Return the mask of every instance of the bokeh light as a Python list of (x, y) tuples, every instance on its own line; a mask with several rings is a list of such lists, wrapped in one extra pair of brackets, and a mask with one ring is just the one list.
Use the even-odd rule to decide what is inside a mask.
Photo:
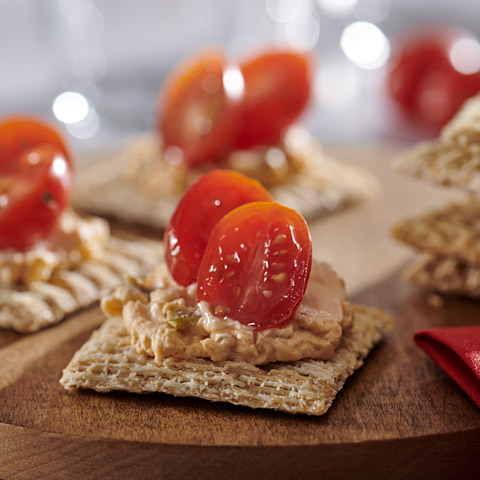
[(341, 47), (346, 56), (354, 63), (360, 67), (366, 69), (374, 69), (382, 67), (386, 63), (390, 56), (390, 42), (383, 32), (374, 24), (367, 22), (354, 22), (347, 26), (344, 30), (341, 36)]
[(83, 120), (87, 117), (90, 108), (87, 100), (84, 96), (77, 92), (68, 91), (61, 94), (55, 98), (52, 109), (55, 116), (58, 120), (66, 124), (71, 124), (79, 122)]
[(66, 159), (62, 156), (56, 156), (53, 161), (52, 165), (52, 169), (54, 173), (57, 177), (60, 177), (64, 175), (67, 169)]
[(90, 108), (88, 112), (87, 116), (78, 122), (66, 125), (68, 132), (73, 136), (79, 139), (85, 139), (90, 138), (97, 134), (100, 128), (100, 119), (97, 113), (94, 108)]
[(450, 60), (454, 68), (459, 72), (466, 75), (474, 74), (480, 72), (480, 44), (475, 38), (469, 37), (464, 37), (459, 39), (453, 44), (449, 53)]
[(223, 77), (223, 82), (225, 90), (228, 96), (233, 99), (239, 99), (243, 96), (244, 90), (244, 81), (243, 76), (239, 68), (234, 67), (230, 67), (225, 70)]

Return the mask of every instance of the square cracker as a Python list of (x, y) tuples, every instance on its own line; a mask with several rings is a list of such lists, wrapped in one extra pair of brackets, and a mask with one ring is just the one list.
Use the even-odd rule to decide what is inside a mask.
[[(73, 204), (76, 208), (83, 211), (144, 225), (150, 227), (165, 228), (179, 200), (179, 195), (159, 192), (159, 196), (154, 196), (145, 188), (141, 188), (123, 172), (122, 158), (113, 157), (98, 162), (90, 163), (76, 173)], [(304, 171), (294, 175), (288, 183), (272, 188), (271, 193), (275, 200), (298, 211), (307, 219), (326, 214), (369, 197), (377, 191), (378, 185), (372, 174), (358, 167), (342, 163), (324, 156), (317, 147), (312, 153), (313, 157)]]
[(59, 270), (55, 272), (49, 282), (38, 281), (30, 283), (26, 288), (9, 289), (0, 287), (0, 328), (7, 328), (15, 330), (21, 333), (31, 333), (59, 322), (67, 315), (79, 309), (95, 302), (122, 283), (125, 275), (137, 277), (145, 274), (159, 262), (163, 255), (163, 246), (160, 242), (146, 239), (127, 239), (111, 236), (101, 257), (84, 262), (76, 268)]
[(480, 265), (480, 204), (475, 201), (470, 201), (462, 203), (452, 203), (444, 208), (413, 218), (403, 220), (393, 227), (392, 233), (395, 238), (417, 250), (427, 252), (436, 256), (449, 257), (454, 257), (461, 261), (474, 265)]
[(417, 145), (396, 157), (393, 163), (396, 169), (412, 176), (425, 179), (444, 186), (453, 186), (463, 188), (475, 193), (480, 192), (480, 94), (469, 99), (451, 121), (442, 130), (439, 140), (421, 142)]
[(472, 265), (458, 259), (451, 257), (445, 257), (426, 254), (420, 257), (405, 273), (406, 280), (415, 285), (442, 292), (460, 294), (476, 298), (480, 298), (480, 265)]
[(156, 363), (153, 358), (138, 354), (131, 345), (121, 317), (109, 318), (76, 353), (64, 371), (60, 382), (68, 391), (75, 388), (92, 389), (101, 392), (120, 390), (137, 393), (147, 393), (160, 392), (182, 397), (189, 396), (214, 401), (228, 402), (253, 408), (266, 408), (292, 413), (319, 415), (325, 414), (347, 378), (364, 363), (364, 359), (386, 331), (394, 325), (392, 317), (380, 309), (353, 304), (355, 315), (354, 327), (345, 333), (333, 356), (328, 361), (308, 360), (285, 363), (273, 363), (263, 366), (256, 366), (243, 362), (213, 362), (205, 359), (183, 360), (166, 359)]
[(476, 193), (480, 193), (480, 151), (476, 148), (470, 148), (454, 143), (446, 143), (438, 140), (421, 142), (417, 145), (396, 157), (393, 161), (394, 168), (400, 172), (444, 186), (451, 187), (458, 187)]

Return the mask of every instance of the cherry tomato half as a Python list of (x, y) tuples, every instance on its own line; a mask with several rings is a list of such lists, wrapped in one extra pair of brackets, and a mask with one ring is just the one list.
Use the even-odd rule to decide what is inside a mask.
[(256, 181), (236, 172), (224, 170), (214, 170), (198, 179), (184, 194), (170, 220), (165, 233), (166, 257), (166, 262), (173, 278), (178, 284), (186, 286), (196, 281), (198, 268), (211, 232), (216, 223), (227, 213), (233, 209), (245, 203), (257, 201), (270, 201), (271, 197), (267, 190)]
[(72, 157), (64, 140), (54, 127), (41, 120), (32, 117), (17, 116), (13, 117), (9, 117), (0, 122), (0, 173), (6, 173), (10, 168), (16, 170), (16, 163), (13, 159), (25, 152), (42, 145), (53, 145), (61, 152), (69, 164), (72, 165)]
[(303, 217), (294, 210), (273, 202), (257, 202), (241, 206), (229, 213), (219, 221), (211, 233), (198, 273), (197, 301), (207, 301), (217, 315), (227, 315), (243, 324), (251, 326), (258, 330), (277, 327), (292, 318), (305, 293), (312, 263), (312, 245), (308, 227)]
[(247, 148), (258, 145), (273, 145), (280, 141), (287, 128), (304, 110), (309, 100), (311, 92), (311, 76), (312, 70), (311, 59), (306, 55), (291, 51), (271, 51), (255, 57), (241, 64), (245, 85), (245, 92), (240, 121), (240, 127), (235, 146), (237, 148)]
[(459, 109), (466, 99), (480, 91), (480, 47), (474, 38), (463, 30), (443, 26), (443, 27), (427, 27), (409, 32), (393, 44), (394, 48), (389, 67), (388, 86), (391, 97), (406, 115), (435, 130), (445, 125)]
[(166, 148), (177, 147), (181, 149), (185, 164), (192, 166), (207, 161), (214, 161), (226, 153), (232, 143), (238, 127), (237, 113), (243, 92), (243, 81), (240, 71), (228, 63), (222, 52), (215, 50), (209, 50), (198, 54), (191, 58), (174, 70), (160, 93), (159, 102), (158, 129)]
[(11, 248), (19, 250), (24, 250), (41, 240), (48, 238), (54, 230), (58, 219), (63, 210), (69, 205), (72, 185), (71, 172), (71, 167), (64, 155), (56, 146), (48, 145), (42, 145), (18, 155), (9, 164), (9, 173), (0, 176), (0, 248)]

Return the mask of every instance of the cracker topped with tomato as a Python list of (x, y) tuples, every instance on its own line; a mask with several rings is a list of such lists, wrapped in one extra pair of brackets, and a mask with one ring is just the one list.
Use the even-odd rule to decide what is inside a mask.
[(324, 414), (348, 375), (362, 364), (362, 359), (391, 325), (392, 317), (378, 309), (350, 304), (346, 299), (344, 282), (328, 264), (312, 260), (312, 243), (307, 223), (299, 213), (272, 200), (267, 190), (256, 181), (228, 170), (215, 170), (200, 177), (184, 194), (170, 220), (165, 233), (165, 259), (144, 279), (132, 279), (102, 300), (101, 306), (108, 320), (76, 354), (64, 371), (61, 383), (66, 389), (91, 388), (99, 391), (124, 390), (135, 392), (161, 392), (257, 407), (277, 409), (293, 413)]
[(142, 285), (149, 293), (134, 285), (123, 286), (101, 302), (106, 314), (112, 316), (120, 313), (138, 352), (153, 356), (157, 361), (169, 357), (188, 359), (197, 358), (243, 361), (254, 365), (280, 361), (292, 361), (304, 358), (327, 359), (334, 351), (340, 340), (343, 328), (350, 328), (353, 320), (352, 309), (346, 300), (344, 283), (327, 264), (315, 263), (313, 284), (319, 280), (327, 292), (314, 295), (307, 287), (312, 267), (312, 244), (307, 223), (296, 211), (273, 201), (268, 191), (256, 181), (229, 170), (214, 170), (198, 179), (183, 196), (170, 220), (165, 233), (165, 265), (160, 265)]
[(275, 49), (265, 50), (241, 60), (230, 58), (219, 48), (210, 48), (194, 54), (178, 65), (171, 73), (160, 90), (157, 101), (155, 127), (152, 132), (131, 138), (119, 158), (106, 160), (81, 171), (77, 179), (74, 201), (82, 209), (149, 225), (165, 227), (181, 194), (201, 175), (215, 169), (230, 169), (259, 181), (268, 189), (276, 200), (295, 209), (307, 217), (329, 212), (372, 193), (374, 182), (371, 176), (364, 172), (326, 157), (318, 144), (305, 129), (297, 125), (311, 103), (314, 62), (310, 55), (290, 50)]
[[(70, 208), (72, 187), (73, 163), (70, 150), (56, 128), (40, 119), (18, 116), (0, 121), (0, 328), (10, 328), (22, 332), (31, 332), (58, 322), (71, 312), (94, 302), (120, 283), (123, 274), (140, 274), (153, 265), (163, 249), (154, 243), (148, 244), (142, 241), (130, 242), (111, 237), (107, 222), (97, 217), (80, 217)], [(135, 246), (143, 246), (148, 250), (132, 254)]]

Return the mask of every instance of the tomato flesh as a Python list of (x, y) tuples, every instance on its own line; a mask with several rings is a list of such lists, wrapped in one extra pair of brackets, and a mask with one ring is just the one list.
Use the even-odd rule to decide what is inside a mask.
[(277, 327), (292, 318), (305, 293), (311, 268), (312, 256), (312, 245), (308, 227), (302, 216), (293, 210), (274, 202), (255, 202), (238, 207), (220, 220), (211, 233), (198, 273), (197, 301), (208, 301), (213, 312), (221, 316), (224, 315), (259, 330)]
[(239, 122), (240, 128), (236, 141), (235, 147), (243, 149), (259, 145), (272, 145), (281, 141), (284, 134), (289, 125), (294, 122), (303, 111), (308, 103), (311, 92), (311, 75), (312, 67), (310, 58), (300, 53), (288, 51), (272, 51), (254, 57), (240, 65), (245, 84), (245, 93)]
[[(480, 71), (469, 74), (462, 73), (455, 68), (451, 60), (452, 48), (459, 40), (470, 38), (468, 34), (461, 30), (443, 27), (439, 28), (431, 27), (410, 31), (404, 38), (398, 39), (389, 65), (388, 84), (390, 95), (406, 116), (415, 120), (436, 131), (446, 124), (458, 110), (466, 99), (476, 94), (480, 89)], [(468, 49), (459, 53), (472, 62), (480, 65), (480, 58), (472, 58), (471, 53)]]
[(217, 160), (229, 150), (238, 127), (237, 114), (240, 100), (243, 94), (243, 83), (239, 69), (234, 77), (238, 80), (233, 89), (228, 87), (225, 80), (232, 77), (225, 75), (228, 69), (231, 74), (235, 68), (229, 64), (221, 51), (209, 50), (198, 54), (174, 70), (160, 93), (159, 102), (158, 129), (166, 150), (170, 147), (178, 147), (183, 154), (183, 161), (190, 167), (204, 162)]
[(16, 164), (14, 159), (23, 153), (42, 145), (53, 145), (59, 150), (70, 165), (72, 165), (72, 157), (64, 140), (54, 127), (49, 125), (45, 121), (31, 117), (15, 116), (4, 119), (0, 124), (0, 174), (15, 170)]
[(178, 284), (185, 286), (195, 282), (197, 278), (197, 273), (210, 233), (217, 222), (227, 213), (242, 204), (257, 201), (270, 201), (271, 197), (267, 190), (256, 181), (236, 172), (224, 170), (215, 170), (200, 177), (184, 194), (170, 220), (165, 232), (166, 262), (172, 276)]
[[(55, 229), (59, 217), (63, 210), (69, 205), (72, 185), (71, 172), (71, 166), (63, 153), (55, 146), (45, 144), (24, 152), (8, 162), (8, 173), (1, 172), (0, 181), (0, 249), (10, 248), (24, 251), (36, 243), (49, 237)], [(0, 161), (0, 167), (4, 162)]]

